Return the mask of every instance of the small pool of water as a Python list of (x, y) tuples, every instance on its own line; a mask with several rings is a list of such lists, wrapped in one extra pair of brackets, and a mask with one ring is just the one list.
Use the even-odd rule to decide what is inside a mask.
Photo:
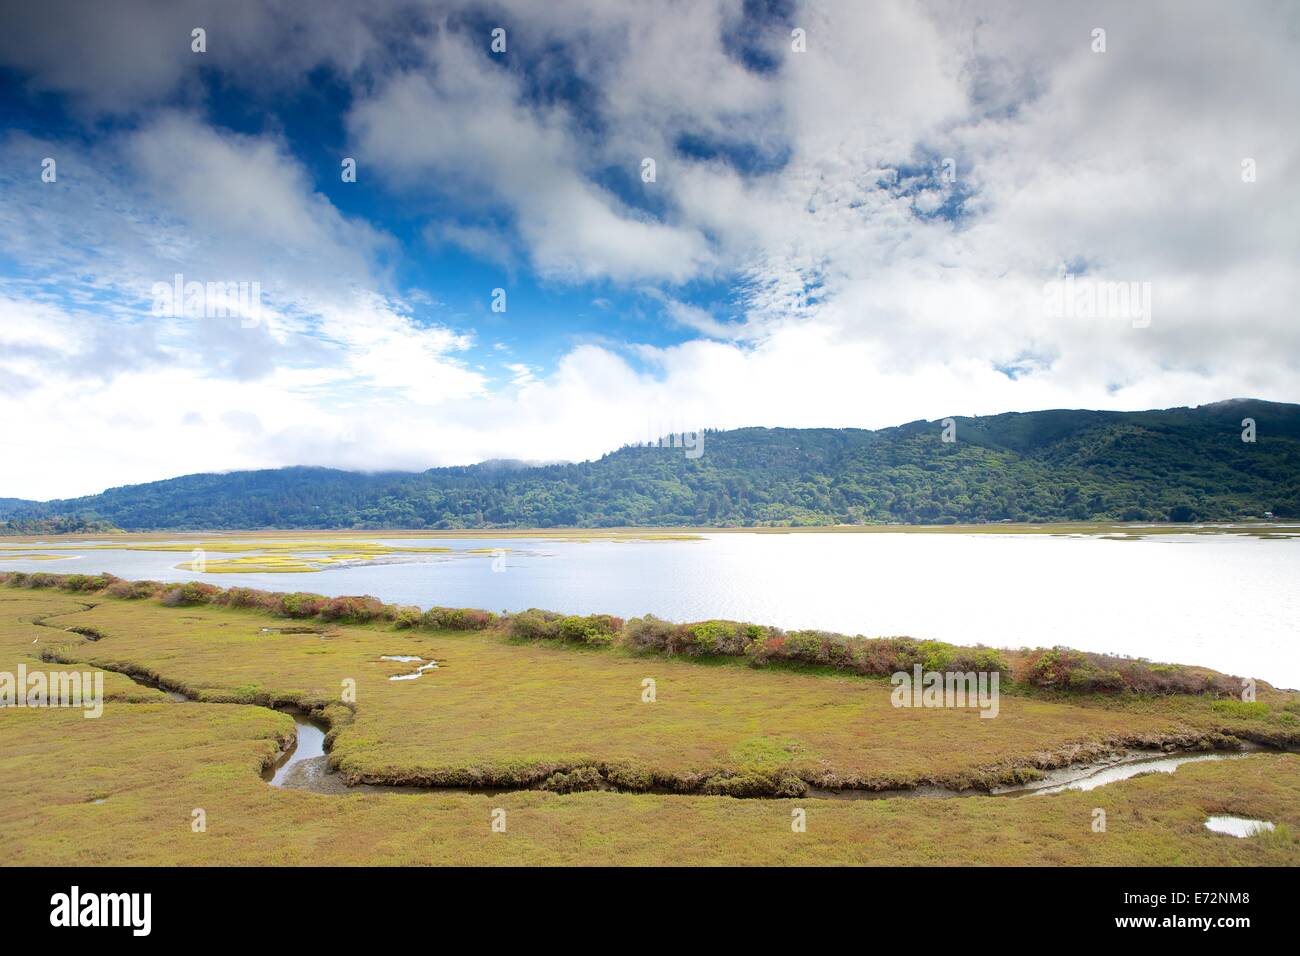
[(438, 661), (426, 660), (418, 656), (404, 655), (382, 655), (380, 660), (411, 663), (420, 662), (417, 668), (411, 673), (390, 676), (389, 681), (405, 681), (418, 679), (430, 670), (439, 668)]
[(1271, 822), (1231, 816), (1222, 815), (1209, 817), (1205, 823), (1205, 827), (1215, 833), (1227, 834), (1239, 838), (1247, 838), (1265, 832), (1274, 831), (1275, 825)]

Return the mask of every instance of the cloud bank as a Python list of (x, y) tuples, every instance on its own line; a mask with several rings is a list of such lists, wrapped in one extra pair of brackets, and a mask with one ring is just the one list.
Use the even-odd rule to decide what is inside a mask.
[[(1285, 2), (1101, 4), (1081, 10), (996, 3), (696, 3), (677, 5), (387, 3), (298, 5), (252, 0), (233, 4), (29, 5), (0, 13), (0, 61), (15, 122), (0, 138), (0, 413), (6, 417), (0, 495), (50, 498), (195, 471), (302, 464), (413, 469), (499, 457), (579, 460), (674, 429), (752, 425), (876, 427), (922, 418), (1052, 407), (1143, 408), (1206, 402), (1239, 395), (1300, 401), (1300, 233), (1292, 221), (1300, 203), (1300, 14)], [(524, 282), (593, 302), (599, 329), (550, 316), (546, 349), (493, 348), (528, 316), (490, 311), (490, 291)], [(153, 315), (149, 289), (179, 273), (200, 281), (257, 281), (264, 294), (258, 320)], [(1102, 308), (1054, 314), (1044, 291), (1067, 275), (1080, 287), (1135, 282), (1151, 292), (1146, 322)], [(477, 314), (444, 305), (465, 271), (450, 249), (494, 275)], [(340, 157), (355, 157), (368, 202), (352, 202), (336, 186)], [(191, 30), (206, 28), (207, 52), (191, 51)], [(41, 181), (44, 158), (57, 158), (57, 182)], [(506, 51), (490, 49), (495, 27), (506, 30)], [(282, 104), (313, 103), (304, 117)]]

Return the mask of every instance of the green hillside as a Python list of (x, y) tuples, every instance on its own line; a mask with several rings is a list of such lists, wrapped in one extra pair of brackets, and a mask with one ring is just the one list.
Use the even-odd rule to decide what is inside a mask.
[[(500, 462), (415, 473), (366, 474), (302, 467), (223, 474), (203, 474), (113, 489), (91, 497), (43, 503), (6, 501), (0, 507), (11, 533), (63, 518), (130, 529), (412, 528), (808, 525), (1082, 520), (1181, 521), (1300, 516), (1300, 405), (1237, 399), (1198, 407), (1139, 412), (1047, 411), (955, 419), (955, 441), (944, 442), (942, 422), (916, 422), (882, 430), (753, 428), (705, 432), (702, 456), (688, 459), (682, 448), (629, 446), (590, 462), (532, 467)], [(1256, 420), (1257, 441), (1241, 440), (1245, 417)]]

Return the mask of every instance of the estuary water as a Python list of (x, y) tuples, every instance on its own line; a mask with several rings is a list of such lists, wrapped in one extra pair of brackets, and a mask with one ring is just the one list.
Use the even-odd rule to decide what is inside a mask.
[[(795, 628), (815, 628), (871, 636), (894, 635), (1005, 647), (1061, 645), (1210, 667), (1286, 687), (1300, 687), (1300, 540), (1233, 535), (1162, 534), (1122, 541), (1086, 535), (918, 533), (803, 533), (707, 533), (698, 540), (559, 540), (548, 538), (375, 537), (366, 539), (398, 547), (443, 546), (451, 552), (404, 555), (306, 573), (198, 573), (177, 568), (189, 553), (90, 549), (60, 544), (61, 560), (4, 559), (0, 570), (94, 573), (104, 570), (128, 579), (199, 580), (282, 591), (303, 590), (329, 595), (366, 594), (400, 604), (462, 606), (511, 611), (536, 607), (571, 613), (605, 612), (627, 617), (650, 613), (678, 622), (721, 617)], [(21, 546), (23, 555), (47, 552), (37, 544)], [(302, 553), (320, 549), (319, 542), (304, 541)]]

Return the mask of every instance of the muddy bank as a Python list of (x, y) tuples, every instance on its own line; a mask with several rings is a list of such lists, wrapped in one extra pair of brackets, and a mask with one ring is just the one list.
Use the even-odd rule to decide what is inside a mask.
[[(537, 788), (560, 793), (601, 790), (665, 794), (729, 796), (747, 798), (787, 798), (808, 796), (830, 798), (932, 797), (1027, 794), (1070, 784), (1115, 767), (1172, 761), (1178, 763), (1215, 756), (1243, 755), (1264, 749), (1221, 733), (1176, 732), (1163, 735), (1140, 735), (1037, 754), (1022, 760), (947, 776), (912, 779), (881, 777), (853, 777), (830, 773), (801, 775), (787, 769), (764, 773), (722, 770), (669, 774), (624, 763), (546, 764), (501, 769), (465, 768), (418, 769), (392, 774), (377, 774), (341, 767), (338, 773), (346, 785), (413, 790), (472, 790), (490, 792)], [(1163, 769), (1153, 765), (1147, 772)]]
[(997, 788), (991, 791), (969, 790), (960, 791), (940, 786), (930, 786), (882, 791), (810, 789), (808, 796), (825, 799), (848, 800), (873, 800), (895, 798), (918, 798), (937, 799), (983, 797), (1008, 797), (1015, 798), (1046, 795), (1074, 790), (1087, 791), (1145, 774), (1175, 772), (1179, 766), (1188, 763), (1241, 759), (1256, 753), (1267, 752), (1262, 748), (1253, 748), (1241, 753), (1185, 753), (1156, 756), (1137, 752), (1120, 755), (1111, 760), (1074, 766), (1053, 772), (1049, 777), (1034, 785)]

